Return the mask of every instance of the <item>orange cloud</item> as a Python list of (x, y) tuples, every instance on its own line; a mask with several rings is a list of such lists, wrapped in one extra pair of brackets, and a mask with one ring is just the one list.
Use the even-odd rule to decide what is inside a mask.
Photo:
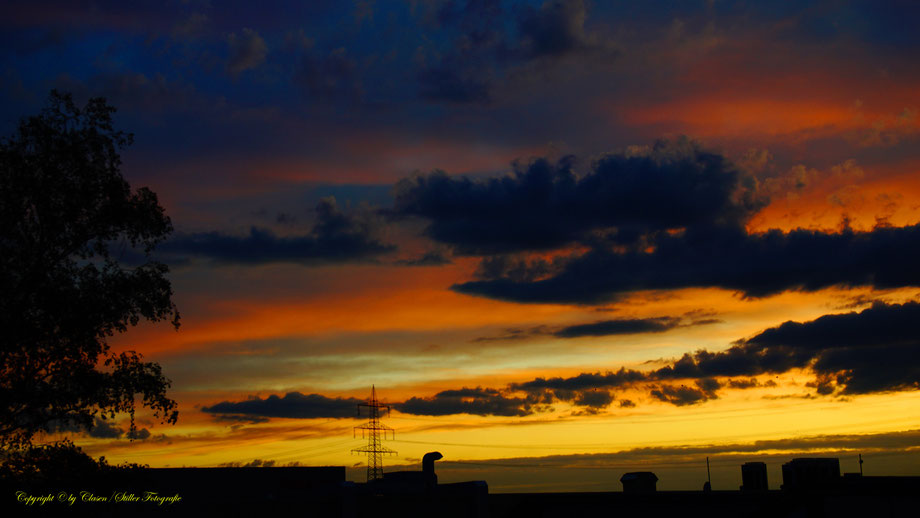
[[(888, 145), (907, 135), (920, 131), (916, 115), (920, 102), (920, 80), (912, 64), (893, 59), (881, 66), (877, 56), (860, 47), (847, 49), (848, 60), (840, 61), (840, 48), (808, 47), (785, 41), (771, 32), (782, 27), (765, 27), (759, 31), (727, 40), (712, 39), (707, 45), (672, 45), (644, 57), (641, 67), (654, 63), (661, 64), (666, 83), (632, 93), (627, 103), (604, 101), (606, 108), (617, 119), (635, 126), (650, 126), (663, 133), (683, 133), (699, 137), (747, 138), (801, 140), (830, 136), (844, 136), (860, 145)], [(669, 67), (674, 67), (672, 74), (666, 74)]]
[[(114, 341), (121, 348), (134, 348), (154, 354), (177, 353), (196, 348), (206, 348), (208, 344), (266, 338), (396, 330), (432, 331), (506, 324), (510, 322), (541, 324), (558, 314), (573, 311), (570, 307), (554, 305), (526, 306), (460, 295), (446, 288), (469, 273), (471, 260), (464, 264), (440, 268), (401, 268), (378, 266), (329, 267), (339, 273), (347, 267), (349, 275), (326, 276), (332, 284), (320, 291), (298, 297), (287, 296), (253, 301), (246, 293), (220, 300), (199, 297), (193, 314), (183, 313), (183, 325), (177, 333), (165, 326), (143, 326)], [(285, 282), (266, 274), (259, 282)]]
[(627, 123), (639, 125), (662, 125), (689, 134), (704, 137), (724, 135), (741, 136), (768, 135), (784, 135), (808, 131), (816, 132), (854, 128), (855, 115), (849, 107), (830, 104), (816, 104), (810, 101), (795, 101), (772, 99), (741, 99), (731, 100), (702, 98), (698, 99), (688, 99), (670, 103), (638, 108), (628, 109), (623, 114)]
[(865, 168), (864, 175), (853, 175), (843, 171), (845, 164), (837, 166), (838, 170), (814, 171), (807, 173), (813, 181), (806, 188), (796, 192), (794, 196), (774, 196), (770, 204), (757, 214), (748, 226), (748, 230), (754, 232), (777, 228), (788, 231), (797, 228), (806, 228), (830, 230), (839, 228), (845, 219), (853, 229), (868, 230), (879, 224), (898, 226), (912, 225), (920, 221), (920, 206), (915, 201), (920, 198), (920, 184), (917, 180), (917, 175), (920, 170), (920, 161), (913, 159), (889, 164), (880, 164)]

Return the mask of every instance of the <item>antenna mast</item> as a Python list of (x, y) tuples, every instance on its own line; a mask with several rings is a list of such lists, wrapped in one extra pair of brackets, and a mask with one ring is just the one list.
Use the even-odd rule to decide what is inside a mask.
[(368, 458), (367, 465), (367, 482), (383, 478), (383, 465), (382, 458), (384, 454), (396, 454), (397, 452), (381, 445), (381, 431), (384, 439), (388, 431), (395, 440), (395, 432), (392, 428), (380, 423), (381, 410), (385, 409), (389, 415), (390, 407), (377, 401), (375, 388), (372, 384), (372, 394), (367, 403), (358, 404), (358, 412), (360, 416), (360, 407), (367, 407), (369, 412), (368, 423), (359, 427), (355, 427), (354, 431), (362, 430), (362, 437), (367, 437), (369, 443), (364, 447), (351, 450), (355, 453), (366, 453)]

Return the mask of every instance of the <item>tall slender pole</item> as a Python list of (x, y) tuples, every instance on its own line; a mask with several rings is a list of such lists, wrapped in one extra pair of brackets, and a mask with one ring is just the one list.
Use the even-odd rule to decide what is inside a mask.
[(707, 471), (707, 478), (710, 484), (710, 488), (711, 486), (711, 480), (710, 465), (708, 456), (706, 457)]
[(375, 386), (372, 385), (372, 393), (368, 402), (359, 404), (357, 409), (360, 415), (360, 407), (367, 407), (369, 415), (367, 424), (355, 428), (355, 432), (360, 429), (363, 437), (368, 438), (368, 443), (365, 447), (352, 450), (353, 453), (366, 453), (368, 458), (367, 465), (367, 482), (383, 479), (383, 466), (382, 455), (387, 454), (396, 454), (396, 451), (382, 446), (381, 441), (381, 432), (385, 438), (388, 431), (395, 439), (395, 431), (390, 427), (380, 424), (380, 410), (385, 408), (389, 414), (390, 407), (377, 401)]

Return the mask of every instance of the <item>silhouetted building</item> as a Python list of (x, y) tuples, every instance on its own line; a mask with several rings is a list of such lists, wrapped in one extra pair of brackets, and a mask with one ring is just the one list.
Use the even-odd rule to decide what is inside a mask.
[(653, 472), (631, 472), (623, 475), (620, 480), (623, 486), (624, 493), (652, 493), (656, 491), (656, 486), (658, 478)]
[(742, 476), (742, 485), (740, 489), (743, 491), (768, 491), (767, 468), (765, 462), (747, 462), (741, 466)]
[(838, 483), (841, 478), (839, 459), (835, 458), (798, 458), (782, 465), (783, 482), (782, 489), (790, 490), (824, 487)]
[(370, 481), (366, 484), (357, 484), (357, 516), (373, 515), (380, 518), (412, 516), (437, 516), (447, 518), (475, 518), (488, 516), (488, 484), (483, 481), (475, 481), (440, 484), (434, 468), (435, 462), (443, 457), (440, 452), (431, 452), (423, 455), (421, 471), (396, 471), (384, 473), (382, 478)]
[(382, 479), (376, 481), (371, 485), (381, 491), (414, 492), (428, 492), (438, 486), (438, 481), (434, 466), (434, 462), (444, 457), (440, 452), (430, 452), (424, 455), (422, 463), (423, 467), (422, 471), (397, 471), (384, 473)]

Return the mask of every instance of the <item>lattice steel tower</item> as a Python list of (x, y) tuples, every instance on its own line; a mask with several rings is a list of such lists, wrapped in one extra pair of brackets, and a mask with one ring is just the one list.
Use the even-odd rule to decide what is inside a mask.
[(358, 404), (358, 412), (360, 416), (360, 407), (367, 407), (369, 411), (369, 420), (364, 426), (356, 427), (353, 431), (362, 430), (362, 437), (367, 437), (369, 443), (364, 447), (351, 450), (355, 453), (367, 453), (367, 482), (383, 478), (383, 466), (382, 457), (386, 454), (396, 454), (397, 452), (381, 445), (381, 432), (386, 439), (386, 433), (390, 432), (395, 440), (395, 431), (390, 427), (380, 424), (380, 411), (385, 408), (389, 416), (390, 407), (379, 402), (376, 397), (375, 388), (372, 384), (372, 394), (367, 403)]

